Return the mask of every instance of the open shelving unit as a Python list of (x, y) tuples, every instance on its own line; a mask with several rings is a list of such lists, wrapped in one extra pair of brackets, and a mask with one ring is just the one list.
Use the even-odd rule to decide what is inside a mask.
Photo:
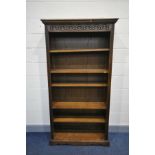
[(51, 131), (50, 144), (64, 144), (87, 145), (109, 145), (108, 134), (109, 115), (110, 103), (111, 74), (112, 70), (113, 37), (114, 35), (114, 24), (119, 19), (94, 19), (72, 20), (47, 20), (45, 19), (41, 21), (45, 24), (46, 43), (47, 59), (48, 85), (49, 91), (49, 101), (50, 117)]

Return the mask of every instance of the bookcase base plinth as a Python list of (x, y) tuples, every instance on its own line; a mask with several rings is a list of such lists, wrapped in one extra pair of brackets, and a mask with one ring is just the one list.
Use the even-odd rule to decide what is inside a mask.
[(74, 141), (62, 141), (54, 140), (50, 140), (50, 145), (82, 145), (80, 146), (85, 145), (85, 146), (92, 145), (97, 145), (106, 146), (110, 146), (110, 142), (108, 140), (98, 141), (91, 142), (85, 141), (86, 142)]
[(109, 146), (109, 141), (105, 139), (105, 134), (103, 133), (88, 133), (72, 132), (74, 133), (67, 132), (69, 133), (65, 132), (56, 132), (58, 133), (54, 133), (54, 139), (51, 139), (51, 140), (50, 144), (57, 145), (61, 144), (64, 145), (102, 145)]

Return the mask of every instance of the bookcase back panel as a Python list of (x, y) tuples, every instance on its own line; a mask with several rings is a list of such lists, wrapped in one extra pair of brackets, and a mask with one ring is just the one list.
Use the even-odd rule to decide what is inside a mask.
[(50, 49), (73, 49), (90, 48), (108, 48), (109, 46), (109, 44), (110, 32), (103, 32), (101, 33), (97, 32), (91, 33), (93, 32), (85, 32), (79, 33), (75, 32), (71, 32), (69, 33), (50, 33)]
[(74, 123), (76, 124), (72, 123), (54, 123), (54, 127), (55, 131), (59, 131), (64, 132), (62, 131), (67, 132), (81, 132), (79, 131), (84, 132), (84, 131), (87, 132), (93, 132), (100, 131), (104, 132), (105, 128), (105, 125), (102, 123)]
[(53, 83), (99, 83), (101, 82), (106, 83), (108, 80), (108, 75), (106, 74), (52, 74), (51, 77)]
[(57, 54), (53, 54), (51, 57), (51, 65), (52, 69), (70, 69), (82, 69), (80, 68), (89, 69), (107, 69), (108, 67), (108, 52), (103, 52), (105, 53), (77, 53)]
[(88, 102), (93, 101), (91, 102), (95, 101), (94, 102), (106, 101), (106, 96), (107, 88), (97, 87), (81, 87), (83, 88), (77, 87), (62, 87), (60, 88), (52, 88), (52, 95), (53, 93), (52, 100), (55, 101), (69, 102)]
[(64, 109), (66, 110), (62, 109), (54, 109), (53, 113), (54, 117), (98, 117), (105, 116), (105, 110), (95, 109), (97, 110), (85, 110), (81, 109), (83, 110), (79, 109)]

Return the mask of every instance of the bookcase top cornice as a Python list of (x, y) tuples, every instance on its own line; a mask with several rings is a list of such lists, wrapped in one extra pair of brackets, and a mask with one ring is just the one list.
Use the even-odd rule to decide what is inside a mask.
[(118, 18), (97, 18), (95, 19), (41, 19), (41, 20), (45, 25), (57, 23), (84, 23), (82, 22), (86, 23), (84, 22), (91, 23), (99, 23), (97, 22), (102, 23), (110, 23), (115, 24), (117, 22)]

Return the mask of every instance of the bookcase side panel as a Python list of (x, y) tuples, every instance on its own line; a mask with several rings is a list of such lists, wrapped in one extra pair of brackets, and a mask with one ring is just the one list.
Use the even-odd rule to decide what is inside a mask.
[(48, 87), (49, 101), (49, 108), (50, 122), (50, 138), (53, 139), (54, 126), (53, 123), (53, 109), (51, 109), (52, 99), (52, 91), (50, 85), (52, 81), (51, 79), (50, 70), (51, 66), (50, 63), (51, 65), (50, 53), (48, 52), (50, 48), (49, 33), (47, 29), (47, 27), (45, 24), (45, 32), (46, 46), (46, 50), (47, 64), (47, 69), (48, 83)]
[(110, 34), (110, 45), (109, 58), (108, 71), (109, 69), (108, 77), (108, 81), (107, 96), (107, 102), (106, 100), (107, 106), (107, 112), (106, 116), (107, 122), (105, 130), (106, 132), (106, 139), (108, 140), (109, 125), (109, 121), (110, 107), (110, 103), (111, 89), (111, 85), (112, 71), (112, 66), (113, 52), (113, 47), (114, 33), (114, 24), (113, 24)]

